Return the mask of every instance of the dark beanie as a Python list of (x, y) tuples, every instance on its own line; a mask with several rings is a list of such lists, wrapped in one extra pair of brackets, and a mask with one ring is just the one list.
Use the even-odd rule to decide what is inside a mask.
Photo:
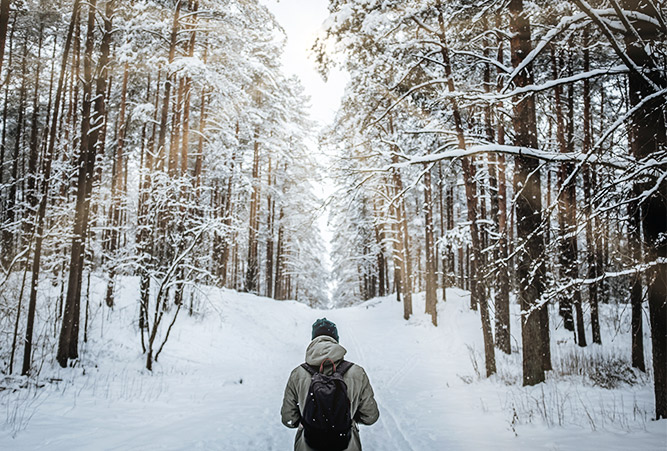
[(338, 342), (339, 338), (336, 325), (332, 322), (326, 319), (327, 318), (323, 318), (315, 321), (312, 327), (312, 340), (319, 336), (324, 335), (329, 336), (333, 338)]

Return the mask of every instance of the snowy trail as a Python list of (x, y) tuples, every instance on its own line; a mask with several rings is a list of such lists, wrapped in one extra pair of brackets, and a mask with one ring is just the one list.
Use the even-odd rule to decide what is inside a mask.
[[(409, 369), (409, 364), (405, 363), (402, 368), (398, 371), (386, 382), (381, 379), (375, 382), (376, 399), (378, 403), (378, 407), (382, 413), (379, 420), (379, 425), (374, 428), (380, 429), (374, 431), (376, 437), (385, 439), (375, 443), (375, 446), (380, 446), (384, 449), (413, 450), (415, 449), (401, 427), (401, 423), (397, 421), (393, 411), (393, 407), (389, 406), (382, 395), (390, 387), (395, 383), (397, 378), (401, 375), (405, 375)], [(363, 325), (359, 325), (348, 322), (347, 326), (348, 328), (347, 333), (351, 341), (352, 345), (348, 351), (352, 350), (351, 355), (358, 355), (361, 362), (369, 362), (364, 349), (367, 346), (362, 346), (357, 338), (357, 330), (361, 327), (363, 330)], [(363, 341), (369, 344), (368, 348), (372, 350), (377, 348), (378, 344), (371, 341)]]
[(142, 371), (143, 357), (137, 352), (136, 333), (130, 326), (136, 313), (130, 308), (116, 310), (117, 322), (105, 325), (106, 335), (100, 333), (89, 349), (105, 349), (87, 357), (98, 366), (88, 365), (84, 376), (80, 368), (63, 371), (56, 367), (43, 370), (49, 376), (63, 379), (62, 383), (46, 385), (35, 402), (19, 401), (20, 395), (0, 391), (0, 407), (8, 413), (17, 407), (25, 409), (24, 418), (31, 417), (24, 430), (18, 432), (7, 423), (0, 430), (0, 450), (222, 450), (239, 451), (292, 450), (294, 431), (281, 426), (279, 413), (283, 392), (290, 371), (302, 362), (314, 320), (325, 316), (338, 324), (341, 344), (349, 350), (346, 358), (363, 366), (369, 375), (380, 409), (380, 420), (371, 427), (361, 426), (361, 439), (365, 450), (391, 451), (454, 450), (536, 450), (625, 449), (663, 450), (667, 435), (657, 423), (648, 426), (649, 432), (590, 431), (583, 422), (567, 428), (548, 428), (539, 423), (517, 426), (515, 436), (504, 400), (511, 395), (500, 384), (489, 381), (470, 382), (474, 377), (468, 345), (482, 350), (478, 315), (468, 310), (466, 293), (449, 290), (447, 303), (439, 305), (439, 328), (433, 328), (423, 310), (423, 296), (415, 296), (414, 316), (407, 322), (402, 319), (402, 305), (389, 298), (375, 300), (347, 309), (319, 311), (291, 301), (279, 302), (224, 290), (210, 290), (210, 310), (205, 319), (182, 317), (153, 374)]
[[(461, 332), (455, 323), (450, 323), (447, 317), (447, 310), (454, 308), (465, 308), (464, 298), (454, 298), (456, 304), (441, 306), (441, 327), (450, 332), (448, 341), (440, 341), (426, 316), (418, 313), (413, 324), (397, 323), (391, 319), (401, 307), (397, 303), (384, 311), (371, 313), (382, 315), (380, 322), (391, 326), (379, 333), (377, 329), (367, 327), (368, 318), (360, 312), (344, 322), (350, 337), (349, 355), (357, 356), (367, 369), (373, 383), (381, 412), (380, 425), (362, 429), (364, 443), (369, 445), (371, 449), (404, 450), (443, 449), (476, 449), (480, 442), (469, 448), (460, 441), (461, 429), (475, 424), (474, 418), (480, 413), (473, 402), (465, 396), (462, 402), (448, 388), (461, 382), (455, 370), (470, 366), (466, 348), (460, 340)], [(471, 418), (471, 424), (461, 424), (460, 418)], [(424, 306), (417, 302), (415, 306), (416, 313)], [(486, 446), (492, 445), (494, 441), (482, 444)], [(341, 341), (345, 346), (345, 340), (341, 333)]]

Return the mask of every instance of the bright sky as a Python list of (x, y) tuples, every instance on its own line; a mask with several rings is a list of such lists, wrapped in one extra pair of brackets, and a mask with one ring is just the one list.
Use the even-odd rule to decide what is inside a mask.
[(345, 73), (333, 71), (329, 74), (328, 82), (324, 82), (315, 68), (315, 64), (310, 51), (318, 34), (322, 28), (322, 24), (328, 16), (328, 0), (263, 0), (264, 4), (271, 10), (285, 31), (287, 38), (286, 48), (283, 57), (283, 65), (288, 76), (295, 74), (301, 79), (307, 95), (311, 96), (311, 104), (312, 118), (319, 122), (320, 127), (331, 122), (338, 107), (348, 78)]

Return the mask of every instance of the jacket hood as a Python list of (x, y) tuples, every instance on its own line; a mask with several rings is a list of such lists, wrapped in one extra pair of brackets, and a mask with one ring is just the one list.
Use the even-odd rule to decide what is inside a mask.
[(330, 359), (334, 362), (338, 362), (342, 360), (347, 351), (346, 349), (337, 343), (336, 340), (328, 336), (322, 335), (313, 339), (307, 348), (305, 361), (308, 365), (319, 367), (326, 359)]

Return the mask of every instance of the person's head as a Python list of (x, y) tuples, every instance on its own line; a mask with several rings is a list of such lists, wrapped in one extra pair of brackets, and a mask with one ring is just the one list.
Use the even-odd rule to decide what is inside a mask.
[(338, 343), (339, 338), (336, 325), (332, 322), (326, 319), (327, 318), (323, 318), (315, 321), (312, 327), (312, 340), (319, 336), (325, 335), (334, 338)]

